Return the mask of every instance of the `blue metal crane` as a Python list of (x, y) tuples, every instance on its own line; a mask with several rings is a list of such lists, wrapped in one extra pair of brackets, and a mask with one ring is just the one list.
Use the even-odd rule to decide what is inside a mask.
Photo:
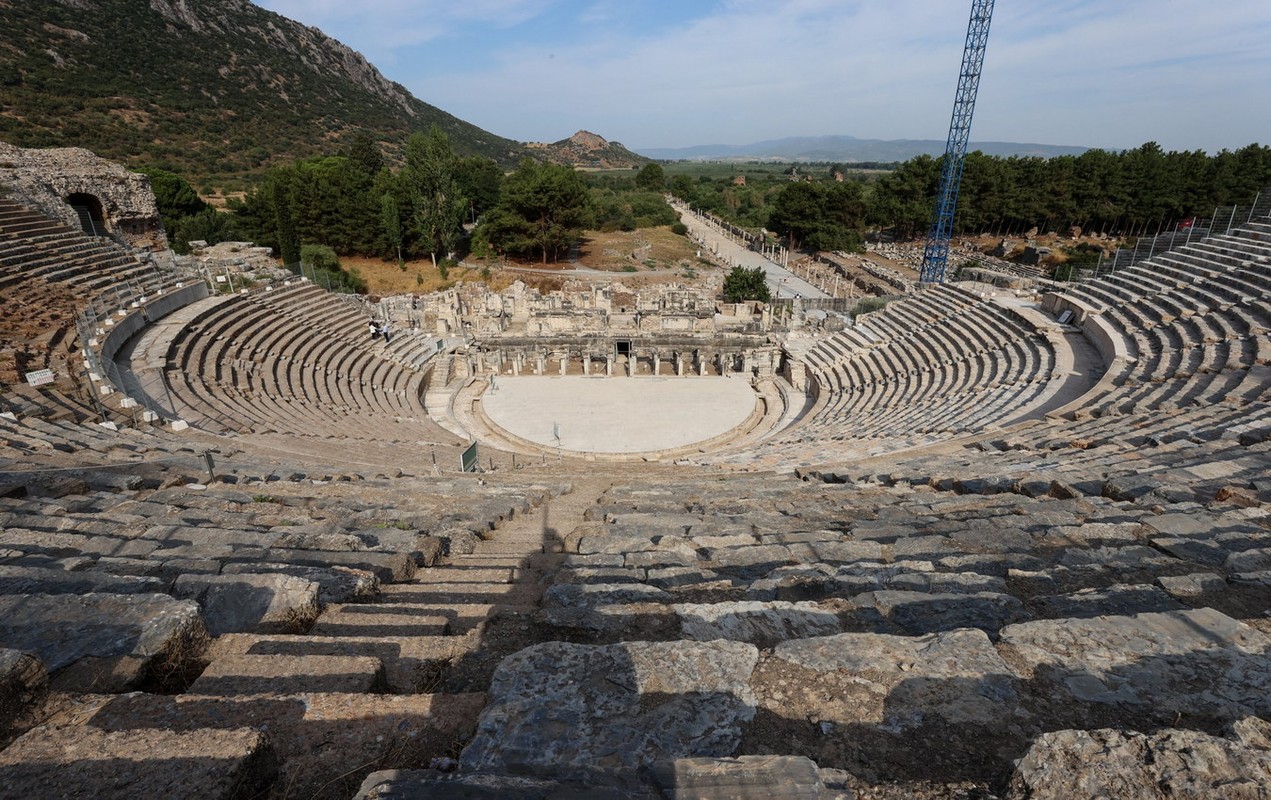
[(994, 0), (973, 0), (959, 80), (943, 163), (935, 210), (925, 246), (919, 281), (926, 284), (943, 282), (945, 278), (955, 211), (970, 133), (971, 124), (987, 42)]

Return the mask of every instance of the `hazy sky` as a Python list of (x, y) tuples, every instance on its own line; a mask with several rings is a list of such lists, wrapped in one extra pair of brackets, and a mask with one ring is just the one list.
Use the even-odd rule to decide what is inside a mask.
[[(366, 55), (384, 73), (421, 99), (501, 136), (523, 141), (555, 141), (584, 128), (633, 148), (748, 142), (790, 136), (844, 134), (865, 138), (945, 139), (971, 4), (969, 0), (345, 0), (257, 0), (258, 4), (321, 30)], [(1271, 1), (1254, 0), (998, 0), (994, 14), (971, 138), (1126, 149), (1153, 139), (1169, 150), (1234, 148), (1271, 139)]]

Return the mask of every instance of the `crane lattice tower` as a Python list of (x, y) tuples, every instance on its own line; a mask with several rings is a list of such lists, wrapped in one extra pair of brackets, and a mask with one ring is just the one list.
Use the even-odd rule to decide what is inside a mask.
[(973, 0), (960, 74), (942, 168), (936, 206), (926, 243), (921, 267), (920, 280), (923, 284), (942, 283), (945, 278), (953, 224), (972, 120), (988, 37), (994, 0)]

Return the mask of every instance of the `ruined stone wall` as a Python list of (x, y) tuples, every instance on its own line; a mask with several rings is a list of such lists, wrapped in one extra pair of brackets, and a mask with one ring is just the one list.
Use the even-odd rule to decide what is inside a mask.
[(169, 248), (149, 179), (81, 148), (25, 149), (0, 142), (0, 183), (15, 200), (78, 230), (81, 226), (80, 218), (66, 201), (68, 197), (78, 194), (95, 198), (100, 204), (107, 235), (130, 247), (165, 253)]

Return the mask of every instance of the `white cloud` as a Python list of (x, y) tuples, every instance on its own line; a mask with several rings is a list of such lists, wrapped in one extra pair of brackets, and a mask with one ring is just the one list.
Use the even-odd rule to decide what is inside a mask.
[[(269, 7), (317, 26), (363, 51), (389, 75), (435, 105), (502, 135), (522, 139), (557, 140), (583, 127), (634, 146), (668, 146), (835, 133), (866, 137), (943, 139), (949, 121), (970, 3), (940, 0), (720, 0), (697, 11), (692, 5), (669, 8), (676, 15), (648, 25), (649, 5), (597, 0), (573, 4), (548, 0), (474, 0), (461, 4), (399, 0), (365, 0), (355, 6), (333, 0), (261, 0)], [(1056, 0), (997, 3), (972, 138), (1131, 147), (1151, 138), (1172, 149), (1240, 147), (1271, 131), (1271, 107), (1262, 101), (1271, 82), (1271, 5), (1262, 0), (1230, 0), (1203, 7), (1179, 0)], [(462, 57), (424, 61), (408, 46), (422, 41), (436, 48), (463, 42)], [(510, 38), (517, 26), (551, 13), (553, 25), (533, 25), (534, 37)], [(485, 46), (490, 31), (506, 32), (496, 46)]]

